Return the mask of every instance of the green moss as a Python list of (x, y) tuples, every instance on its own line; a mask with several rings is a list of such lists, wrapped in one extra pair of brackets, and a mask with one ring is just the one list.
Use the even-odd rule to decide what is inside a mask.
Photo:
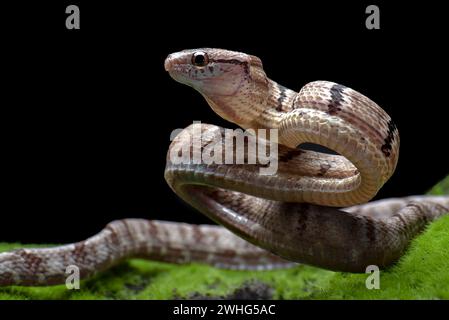
[[(290, 269), (258, 272), (221, 270), (201, 264), (182, 265), (182, 266), (135, 259), (126, 262), (89, 280), (81, 281), (81, 290), (67, 290), (65, 286), (39, 287), (19, 287), (15, 286), (0, 288), (0, 299), (164, 299), (190, 297), (194, 294), (205, 296), (224, 296), (232, 292), (248, 281), (257, 280), (273, 288), (273, 298), (282, 299), (449, 299), (449, 235), (449, 215), (431, 224), (424, 233), (414, 240), (408, 252), (394, 267), (380, 273), (380, 290), (368, 290), (365, 286), (367, 275), (332, 272), (308, 266), (301, 265)], [(449, 176), (430, 191), (431, 194), (449, 194)], [(0, 244), (0, 252), (25, 246), (18, 244)]]
[(439, 183), (432, 188), (429, 192), (429, 194), (438, 195), (445, 195), (449, 194), (449, 175)]
[(328, 299), (421, 299), (449, 299), (449, 252), (447, 249), (449, 245), (449, 238), (448, 234), (449, 226), (449, 215), (432, 224), (423, 234), (414, 240), (407, 254), (402, 258), (400, 262), (390, 269), (381, 272), (380, 279), (380, 290), (367, 290), (365, 286), (367, 275), (363, 274), (354, 274), (336, 273), (329, 283), (329, 287), (317, 297)]

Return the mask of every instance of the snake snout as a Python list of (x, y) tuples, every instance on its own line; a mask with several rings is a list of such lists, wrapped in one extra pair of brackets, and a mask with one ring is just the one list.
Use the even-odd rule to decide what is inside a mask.
[(170, 53), (170, 56), (169, 54), (165, 60), (164, 65), (165, 71), (170, 71), (172, 66), (172, 56)]

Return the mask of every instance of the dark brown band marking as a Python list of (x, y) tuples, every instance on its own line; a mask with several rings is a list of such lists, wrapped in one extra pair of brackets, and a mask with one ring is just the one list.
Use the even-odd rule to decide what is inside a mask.
[(376, 239), (376, 234), (375, 221), (371, 218), (367, 217), (365, 224), (366, 228), (366, 236), (368, 240), (372, 243), (375, 243)]
[(331, 100), (329, 104), (328, 105), (328, 112), (330, 115), (334, 115), (339, 111), (341, 111), (341, 103), (343, 100), (343, 90), (347, 88), (346, 87), (342, 85), (338, 84), (334, 84), (331, 88), (330, 90), (331, 96)]
[(159, 230), (157, 226), (155, 225), (153, 221), (149, 221), (148, 224), (148, 229), (151, 236), (159, 243), (163, 243), (163, 239), (161, 238), (159, 234)]
[(330, 168), (332, 166), (329, 164), (320, 164), (320, 170), (318, 175), (320, 176), (324, 176)]
[(404, 226), (408, 225), (407, 224), (407, 222), (402, 215), (399, 213), (397, 213), (393, 215), (392, 218), (396, 218), (401, 221), (401, 222), (403, 225)]
[(133, 234), (126, 219), (122, 220), (118, 220), (121, 221), (122, 221), (122, 225), (123, 225), (127, 235), (129, 239), (134, 240)]
[(84, 261), (86, 255), (85, 244), (87, 243), (83, 242), (79, 242), (75, 244), (74, 249), (72, 254), (75, 258), (76, 256), (77, 261)]
[(40, 271), (40, 267), (43, 261), (43, 259), (37, 254), (31, 252), (24, 249), (19, 249), (15, 252), (24, 259), (24, 263), (26, 266), (30, 271), (35, 272)]
[(384, 140), (384, 144), (382, 145), (381, 150), (383, 152), (386, 157), (388, 157), (391, 155), (392, 145), (391, 145), (394, 140), (397, 129), (397, 128), (391, 118), (388, 123), (388, 131), (387, 136)]
[(287, 162), (304, 152), (300, 149), (293, 149), (281, 155), (279, 155), (279, 161), (283, 162)]
[(200, 227), (197, 225), (193, 225), (193, 237), (195, 242), (197, 243), (201, 243), (203, 240), (204, 236), (202, 232)]
[(285, 99), (287, 96), (286, 94), (287, 88), (284, 87), (284, 86), (277, 84), (278, 89), (280, 92), (279, 96), (277, 100), (277, 104), (276, 109), (278, 111), (282, 111), (283, 107), (283, 103)]
[(309, 210), (307, 205), (303, 206), (305, 207), (300, 207), (300, 210), (297, 211), (298, 218), (297, 221), (296, 230), (301, 234), (305, 232), (310, 222), (308, 222), (309, 218)]
[(430, 220), (428, 216), (425, 213), (425, 208), (421, 207), (424, 205), (421, 203), (417, 203), (414, 202), (407, 204), (407, 207), (411, 207), (416, 209), (418, 212), (420, 218), (427, 222)]
[(116, 231), (115, 226), (114, 224), (108, 224), (105, 229), (110, 231), (110, 243), (112, 247), (112, 245), (116, 245), (118, 246), (120, 244), (120, 240), (118, 236)]

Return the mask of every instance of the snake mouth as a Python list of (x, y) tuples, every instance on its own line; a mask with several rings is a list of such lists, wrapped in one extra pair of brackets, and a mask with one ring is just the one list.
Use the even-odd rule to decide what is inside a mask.
[(165, 60), (164, 64), (164, 68), (175, 81), (188, 85), (192, 85), (190, 83), (191, 80), (188, 75), (187, 65), (178, 57), (172, 55), (174, 54), (170, 54)]

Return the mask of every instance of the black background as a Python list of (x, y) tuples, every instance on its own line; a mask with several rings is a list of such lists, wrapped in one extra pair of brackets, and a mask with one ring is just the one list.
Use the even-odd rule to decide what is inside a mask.
[(81, 12), (81, 30), (65, 30), (65, 6), (70, 3), (32, 4), (3, 8), (1, 77), (3, 138), (2, 143), (2, 195), (0, 241), (57, 243), (81, 240), (95, 233), (111, 220), (132, 217), (207, 223), (207, 219), (181, 202), (164, 181), (163, 174), (170, 133), (173, 129), (186, 127), (194, 120), (231, 127), (235, 127), (216, 116), (197, 92), (173, 81), (164, 70), (163, 61), (169, 53), (187, 48), (218, 47), (259, 55), (269, 78), (298, 91), (305, 83), (315, 80), (335, 81), (362, 92), (383, 107), (395, 120), (401, 134), (401, 152), (397, 172), (375, 198), (380, 198), (424, 193), (449, 172), (446, 154), (447, 148), (447, 82), (438, 78), (446, 74), (448, 51), (443, 43), (447, 42), (442, 9), (433, 4), (425, 8), (406, 3), (396, 7), (378, 2), (381, 15), (381, 30), (366, 30), (365, 25), (367, 3), (330, 3), (303, 1), (298, 3), (224, 2), (217, 4), (202, 1), (168, 2), (164, 4), (99, 1), (94, 3), (75, 1)]

